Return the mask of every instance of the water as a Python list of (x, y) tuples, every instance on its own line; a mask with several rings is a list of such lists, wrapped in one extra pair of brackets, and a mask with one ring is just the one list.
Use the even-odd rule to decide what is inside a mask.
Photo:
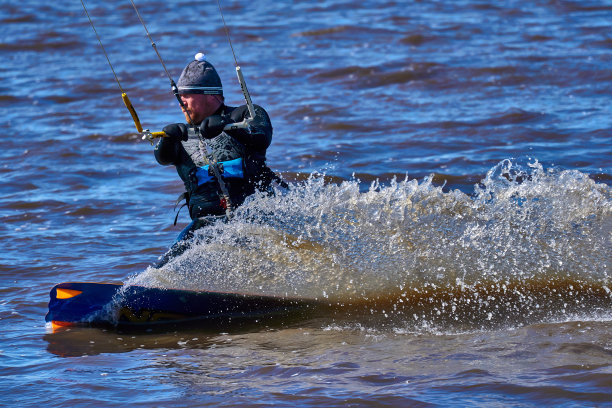
[[(2, 401), (11, 406), (266, 406), (466, 406), (612, 406), (612, 368), (610, 266), (612, 219), (611, 1), (455, 2), (222, 2), (236, 52), (254, 101), (266, 107), (274, 123), (274, 141), (268, 152), (269, 165), (295, 185), (273, 197), (252, 197), (231, 223), (202, 230), (200, 243), (161, 270), (150, 267), (188, 221), (184, 212), (174, 228), (173, 200), (182, 190), (174, 170), (156, 165), (149, 143), (141, 141), (120, 98), (120, 92), (79, 3), (19, 2), (2, 1), (0, 43), (1, 66), (2, 160), (0, 299)], [(49, 291), (56, 282), (81, 280), (137, 283), (152, 286), (223, 290), (317, 298), (331, 303), (328, 314), (303, 321), (260, 322), (243, 328), (181, 330), (167, 333), (126, 333), (85, 328), (47, 334), (44, 323)], [(146, 128), (154, 130), (183, 119), (162, 69), (128, 1), (88, 2), (87, 6), (121, 82)], [(220, 73), (229, 105), (243, 103), (216, 2), (149, 2), (137, 4), (174, 79), (197, 51), (205, 51)]]

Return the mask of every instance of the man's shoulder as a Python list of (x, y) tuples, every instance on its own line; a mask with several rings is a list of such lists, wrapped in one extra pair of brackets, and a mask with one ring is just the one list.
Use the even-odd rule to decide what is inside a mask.
[[(248, 110), (248, 106), (245, 104), (243, 105), (237, 106), (235, 107), (226, 105), (224, 113), (233, 117), (236, 116), (242, 116), (247, 114)], [(265, 109), (261, 106), (257, 104), (253, 104), (253, 106), (257, 114), (261, 112), (265, 113), (267, 116), (267, 113)]]

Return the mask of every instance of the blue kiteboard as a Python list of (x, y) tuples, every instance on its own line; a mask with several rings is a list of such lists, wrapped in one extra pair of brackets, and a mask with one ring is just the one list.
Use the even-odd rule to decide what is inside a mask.
[(295, 316), (309, 316), (324, 306), (322, 302), (310, 299), (239, 293), (183, 290), (145, 287), (141, 286), (125, 286), (121, 284), (82, 282), (68, 282), (56, 285), (50, 292), (49, 310), (45, 319), (55, 329), (67, 326), (108, 326), (130, 328), (144, 328), (163, 325), (177, 325), (193, 323), (200, 325), (252, 321), (259, 319)]

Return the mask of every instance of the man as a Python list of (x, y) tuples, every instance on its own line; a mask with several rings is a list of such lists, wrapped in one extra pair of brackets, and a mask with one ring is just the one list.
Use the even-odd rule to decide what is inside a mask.
[[(238, 206), (257, 189), (267, 190), (271, 182), (280, 180), (266, 165), (266, 150), (271, 142), (273, 129), (268, 115), (264, 109), (255, 105), (255, 116), (247, 128), (223, 131), (226, 125), (242, 121), (250, 116), (247, 106), (231, 107), (225, 105), (220, 77), (214, 67), (205, 58), (204, 54), (198, 53), (182, 72), (177, 85), (184, 106), (183, 111), (188, 124), (176, 123), (162, 128), (168, 137), (161, 138), (155, 148), (155, 157), (160, 165), (174, 165), (187, 190), (180, 198), (185, 198), (192, 221), (179, 235), (176, 242), (156, 266), (159, 267), (184, 251), (195, 230), (210, 223), (214, 218), (222, 218), (228, 204), (225, 199), (218, 180), (210, 167), (210, 159), (216, 160), (233, 208)], [(199, 141), (200, 135), (204, 138), (212, 154), (203, 153)]]

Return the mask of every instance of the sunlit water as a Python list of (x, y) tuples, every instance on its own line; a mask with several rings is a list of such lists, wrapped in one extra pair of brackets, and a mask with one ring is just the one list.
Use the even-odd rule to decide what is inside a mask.
[[(137, 136), (110, 70), (79, 2), (58, 2), (2, 1), (0, 45), (2, 89), (0, 230), (3, 249), (0, 264), (0, 360), (3, 403), (9, 406), (378, 406), (606, 406), (612, 404), (611, 282), (612, 226), (611, 2), (550, 1), (489, 3), (474, 1), (398, 2), (349, 1), (221, 2), (253, 101), (269, 110), (275, 130), (267, 162), (292, 183), (270, 196), (255, 196), (236, 211), (234, 219), (201, 230), (191, 249), (159, 270), (151, 267), (188, 221), (184, 211), (173, 227), (173, 202), (182, 189), (174, 170), (156, 165), (149, 145)], [(88, 328), (45, 334), (44, 319), (51, 286), (62, 281), (109, 281), (158, 287), (240, 292), (319, 299), (327, 307), (305, 320), (258, 321), (242, 327), (194, 328), (164, 333), (130, 333)], [(146, 128), (154, 130), (183, 119), (162, 69), (128, 0), (86, 3), (120, 79)], [(216, 2), (139, 2), (140, 10), (174, 79), (196, 51), (205, 51), (220, 72), (229, 105), (243, 102)]]

